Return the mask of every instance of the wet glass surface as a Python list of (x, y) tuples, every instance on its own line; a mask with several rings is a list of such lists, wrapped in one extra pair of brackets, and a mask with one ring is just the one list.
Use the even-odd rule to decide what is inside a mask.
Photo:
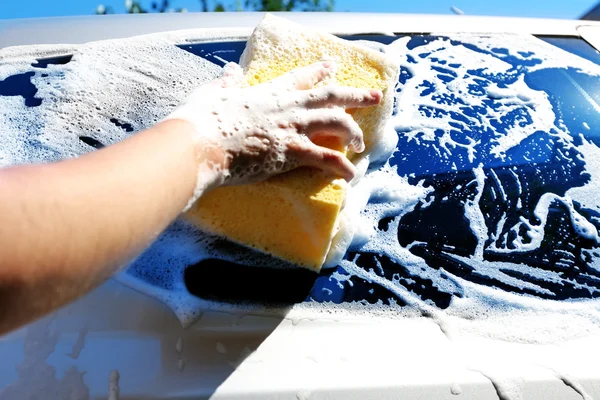
[[(432, 117), (449, 119), (450, 133), (455, 140), (467, 144), (475, 142), (475, 157), (469, 157), (470, 148), (457, 146), (445, 152), (437, 141), (418, 141), (400, 132), (398, 147), (390, 162), (398, 168), (398, 174), (409, 177), (412, 183), (422, 182), (435, 189), (427, 205), (420, 204), (401, 218), (397, 229), (398, 243), (424, 260), (428, 268), (449, 272), (455, 276), (483, 285), (544, 298), (561, 299), (600, 296), (600, 273), (588, 265), (590, 261), (585, 252), (596, 248), (597, 243), (582, 237), (573, 229), (568, 210), (558, 200), (550, 203), (544, 238), (539, 248), (529, 251), (516, 250), (512, 244), (518, 236), (527, 242), (527, 233), (520, 220), (536, 221), (534, 210), (543, 194), (552, 193), (562, 197), (569, 188), (584, 186), (591, 178), (585, 171), (585, 162), (577, 156), (577, 145), (581, 143), (580, 133), (588, 140), (597, 143), (599, 114), (589, 96), (595, 101), (600, 93), (599, 79), (568, 69), (544, 69), (529, 73), (522, 67), (537, 64), (535, 53), (525, 60), (512, 57), (502, 49), (494, 49), (493, 56), (510, 64), (514, 74), (491, 75), (483, 69), (468, 71), (478, 79), (468, 90), (485, 98), (485, 108), (462, 104), (459, 112), (444, 109), (445, 105), (462, 103), (462, 98), (433, 97), (438, 105), (420, 109), (424, 114)], [(529, 88), (546, 92), (557, 116), (573, 136), (573, 143), (567, 143), (554, 136), (554, 132), (536, 132), (508, 151), (504, 158), (495, 156), (492, 150), (498, 133), (519, 124), (524, 126), (530, 123), (532, 110), (517, 108), (496, 120), (486, 129), (471, 121), (486, 118), (487, 111), (499, 108), (500, 102), (486, 94), (486, 85), (496, 84), (500, 87), (507, 87), (522, 77)], [(448, 281), (441, 290), (440, 283), (400, 264), (384, 254), (353, 252), (345, 256), (359, 267), (372, 271), (389, 281), (396, 282), (425, 300), (429, 299), (442, 309), (448, 305), (452, 296), (461, 296), (462, 289)], [(341, 265), (338, 269), (321, 271), (307, 298), (314, 300), (338, 303), (349, 301), (403, 303), (392, 291), (354, 275), (343, 281), (338, 280), (334, 275), (348, 276)], [(478, 194), (473, 169), (480, 166), (486, 178), (479, 202), (486, 224), (491, 231), (498, 231), (498, 238), (488, 237), (483, 254), (483, 261), (523, 264), (524, 271), (496, 265), (501, 273), (544, 289), (530, 288), (493, 276), (484, 274), (469, 265), (468, 258), (475, 253), (478, 242), (464, 213), (464, 203)], [(236, 61), (244, 48), (244, 42), (223, 42), (181, 47), (212, 62)], [(598, 52), (582, 40), (574, 38), (548, 38), (546, 42), (598, 63)], [(449, 65), (442, 59), (433, 65), (447, 85), (459, 78), (454, 71), (460, 65)], [(407, 46), (415, 50), (439, 38), (429, 36), (413, 36)], [(575, 204), (577, 211), (597, 226), (598, 210), (583, 209)], [(528, 274), (527, 269), (549, 271), (558, 275), (558, 280), (547, 280), (535, 274)], [(408, 68), (402, 66), (399, 89), (413, 78)], [(421, 96), (429, 96), (436, 90), (426, 80)], [(392, 38), (370, 36), (357, 38), (390, 43)], [(379, 229), (386, 232), (393, 217), (380, 221)], [(448, 40), (447, 46), (463, 46), (461, 42)], [(472, 45), (464, 45), (474, 51), (491, 54)], [(581, 129), (584, 121), (591, 129)], [(188, 279), (188, 288), (195, 284)], [(437, 279), (445, 280), (443, 272)], [(586, 88), (583, 94), (577, 86)], [(204, 267), (212, 261), (205, 260)], [(457, 259), (454, 254), (466, 259)]]
[[(448, 130), (435, 130), (432, 138), (417, 128), (398, 128), (399, 144), (389, 163), (413, 185), (419, 184), (433, 189), (426, 199), (399, 218), (388, 216), (379, 221), (377, 228), (381, 235), (395, 229), (399, 247), (422, 261), (407, 266), (384, 251), (352, 251), (345, 256), (359, 268), (442, 308), (449, 306), (453, 296), (463, 296), (464, 287), (455, 279), (546, 299), (594, 298), (600, 296), (600, 271), (595, 261), (599, 243), (576, 223), (578, 217), (588, 222), (585, 229), (600, 229), (600, 213), (597, 207), (588, 206), (575, 195), (569, 203), (566, 195), (574, 188), (584, 188), (582, 192), (594, 197), (593, 174), (582, 147), (599, 145), (600, 83), (597, 78), (572, 68), (531, 68), (541, 63), (534, 52), (523, 52), (516, 56), (509, 49), (497, 48), (489, 49), (447, 38), (422, 35), (411, 36), (407, 46), (411, 53), (401, 65), (398, 93), (418, 81), (420, 96), (429, 102), (418, 107), (420, 115), (447, 122)], [(210, 258), (189, 266), (185, 273), (185, 283), (189, 291), (199, 297), (219, 301), (292, 303), (307, 300), (338, 303), (356, 301), (365, 303), (404, 304), (397, 292), (363, 275), (351, 274), (342, 266), (316, 273), (295, 269), (269, 270), (260, 265), (248, 265), (238, 257), (235, 261)], [(540, 112), (525, 101), (506, 107), (506, 98), (494, 95), (490, 88), (509, 89), (523, 81), (529, 91), (544, 91), (554, 114), (553, 128), (533, 132), (503, 153), (498, 152), (499, 139), (514, 131), (532, 126)], [(41, 105), (30, 77), (52, 64), (67, 64), (71, 56), (37, 61), (32, 71), (8, 77), (0, 82), (0, 96), (22, 96), (30, 108)], [(429, 44), (441, 41), (447, 49), (463, 47), (470, 51), (491, 56), (509, 65), (508, 72), (492, 73), (484, 66), (463, 71), (460, 59), (445, 59), (426, 49)], [(180, 45), (183, 49), (218, 65), (238, 60), (245, 46), (245, 41)], [(597, 51), (579, 38), (543, 38), (546, 42), (596, 63), (600, 61)], [(173, 281), (168, 275), (154, 281), (144, 271), (144, 263), (136, 263), (127, 272), (152, 284), (170, 289)], [(417, 58), (427, 61), (436, 75), (436, 82), (414, 76), (410, 65), (421, 62)], [(487, 231), (485, 237), (475, 234), (472, 220), (466, 214), (467, 204), (475, 205)], [(447, 89), (465, 77), (469, 75), (468, 93), (448, 94)], [(356, 36), (348, 39), (369, 40), (389, 44), (398, 38), (386, 36)], [(81, 136), (82, 142), (99, 149), (103, 144), (91, 137)], [(115, 119), (112, 123), (128, 132), (133, 130), (129, 123)], [(478, 98), (477, 104), (468, 103), (469, 98)], [(534, 236), (543, 238), (534, 244)], [(540, 208), (545, 220), (540, 219)]]

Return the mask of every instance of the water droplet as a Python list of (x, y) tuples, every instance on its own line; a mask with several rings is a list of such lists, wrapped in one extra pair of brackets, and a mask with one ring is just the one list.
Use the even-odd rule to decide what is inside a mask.
[(219, 342), (217, 342), (216, 345), (216, 351), (221, 354), (226, 354), (227, 352), (226, 346)]

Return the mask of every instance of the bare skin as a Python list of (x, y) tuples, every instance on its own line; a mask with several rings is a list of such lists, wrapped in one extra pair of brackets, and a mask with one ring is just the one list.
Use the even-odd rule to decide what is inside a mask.
[[(100, 284), (142, 251), (178, 216), (190, 201), (217, 187), (258, 181), (299, 166), (316, 167), (346, 179), (352, 179), (354, 167), (341, 153), (315, 145), (310, 139), (319, 135), (334, 135), (357, 150), (362, 148), (362, 134), (344, 112), (344, 107), (365, 107), (377, 104), (381, 98), (381, 92), (346, 88), (312, 88), (328, 75), (329, 64), (306, 67), (267, 85), (288, 105), (282, 112), (267, 106), (254, 89), (233, 89), (235, 72), (197, 90), (172, 117), (119, 143), (81, 157), (51, 164), (19, 166), (0, 170), (0, 333), (8, 332), (74, 300)], [(230, 115), (239, 116), (228, 121), (245, 125), (247, 129), (227, 128), (231, 135), (223, 136), (216, 116), (202, 113), (206, 100), (221, 95), (232, 100), (223, 102)], [(275, 169), (264, 171), (251, 168), (270, 160), (283, 160)], [(321, 113), (287, 121), (281, 116), (320, 109)], [(246, 105), (240, 98), (260, 107), (254, 107), (254, 114), (248, 116)], [(257, 129), (252, 120), (273, 121)], [(235, 174), (236, 165), (242, 165), (247, 174)], [(237, 135), (245, 135), (242, 140), (233, 140)], [(194, 96), (204, 100), (195, 103)], [(269, 112), (272, 118), (261, 118)]]

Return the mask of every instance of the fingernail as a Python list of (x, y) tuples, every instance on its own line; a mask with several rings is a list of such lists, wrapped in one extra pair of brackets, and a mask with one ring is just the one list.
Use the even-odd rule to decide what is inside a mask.
[(361, 153), (364, 151), (366, 147), (363, 141), (360, 141), (360, 142), (352, 144), (352, 148), (355, 153)]
[(356, 174), (356, 172), (354, 171), (350, 172), (349, 171), (347, 175), (344, 179), (349, 183), (353, 180)]
[(332, 67), (331, 66), (331, 62), (327, 61), (326, 61), (322, 63), (323, 67), (328, 68)]
[(382, 97), (382, 92), (379, 90), (378, 90), (372, 89), (374, 90), (370, 90), (370, 95), (373, 97)]

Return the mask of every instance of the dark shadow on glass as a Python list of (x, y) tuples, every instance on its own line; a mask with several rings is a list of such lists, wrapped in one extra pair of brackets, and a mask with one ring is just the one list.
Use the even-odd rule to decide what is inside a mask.
[(67, 55), (63, 56), (55, 57), (40, 59), (38, 59), (35, 63), (31, 64), (32, 67), (39, 68), (47, 68), (49, 64), (50, 65), (64, 65), (70, 62), (73, 56), (74, 55)]
[(275, 305), (280, 306), (291, 305), (302, 302), (306, 299), (318, 276), (315, 272), (302, 268), (289, 268), (281, 269), (256, 265), (243, 265), (218, 259), (207, 259), (186, 268), (184, 276), (185, 284), (190, 293), (203, 299), (234, 303)]
[(210, 42), (187, 45), (178, 45), (178, 47), (195, 55), (203, 58), (221, 67), (230, 62), (238, 62), (241, 55), (245, 47), (246, 43), (245, 41), (230, 41), (226, 42)]
[(96, 139), (88, 136), (79, 136), (79, 139), (84, 143), (96, 149), (99, 149), (105, 147), (105, 145)]
[[(240, 57), (243, 52), (246, 45), (246, 41), (226, 41), (224, 42), (209, 42), (186, 45), (178, 45), (178, 47), (215, 64), (222, 67), (229, 62), (239, 62)], [(340, 37), (347, 40), (367, 40), (374, 41), (385, 44), (388, 44), (399, 38), (399, 36), (389, 36), (378, 34), (362, 34)]]
[(371, 33), (373, 34), (365, 33), (353, 35), (345, 36), (341, 36), (342, 39), (354, 41), (355, 40), (365, 40), (378, 42), (386, 45), (391, 43), (399, 38), (401, 36), (390, 36), (382, 35), (379, 33)]
[(129, 132), (133, 132), (134, 130), (133, 126), (130, 123), (122, 122), (115, 118), (111, 118), (110, 121), (112, 123), (116, 126), (122, 128), (124, 131)]

